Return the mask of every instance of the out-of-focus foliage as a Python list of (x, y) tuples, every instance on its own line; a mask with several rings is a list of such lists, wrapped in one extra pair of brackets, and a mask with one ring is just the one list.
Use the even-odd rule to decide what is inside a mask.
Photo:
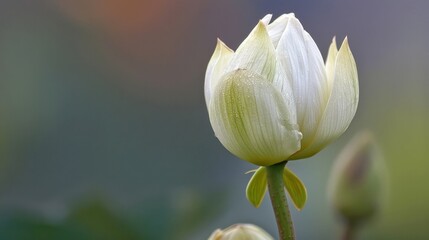
[(225, 194), (216, 193), (216, 195), (208, 193), (209, 198), (205, 198), (195, 193), (191, 193), (187, 196), (181, 196), (175, 201), (160, 199), (151, 205), (143, 204), (131, 211), (121, 212), (110, 206), (100, 198), (89, 199), (78, 203), (64, 216), (59, 219), (52, 219), (34, 211), (14, 210), (1, 210), (0, 225), (0, 239), (29, 240), (34, 238), (48, 240), (52, 239), (111, 240), (125, 239), (130, 240), (157, 239), (187, 239), (187, 236), (208, 221), (216, 217), (221, 210), (223, 200), (219, 197)]

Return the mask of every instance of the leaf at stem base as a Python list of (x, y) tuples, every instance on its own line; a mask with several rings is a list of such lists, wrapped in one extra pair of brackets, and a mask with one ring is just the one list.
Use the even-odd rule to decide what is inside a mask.
[(263, 199), (267, 190), (267, 177), (266, 168), (264, 167), (259, 167), (255, 172), (249, 182), (246, 189), (246, 196), (249, 202), (256, 208), (258, 208), (262, 202)]
[(298, 210), (302, 210), (305, 205), (307, 198), (307, 191), (305, 186), (303, 183), (292, 171), (285, 167), (283, 173), (283, 179), (285, 187), (293, 203)]

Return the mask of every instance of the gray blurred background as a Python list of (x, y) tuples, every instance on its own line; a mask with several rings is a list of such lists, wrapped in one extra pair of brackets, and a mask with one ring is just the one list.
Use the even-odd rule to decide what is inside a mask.
[(310, 159), (292, 162), (288, 164), (306, 184), (309, 197), (306, 207), (300, 212), (292, 210), (298, 239), (336, 239), (340, 228), (326, 197), (326, 185), (332, 163), (341, 149), (353, 135), (362, 129), (372, 129), (383, 149), (390, 177), (389, 203), (371, 225), (366, 226), (360, 237), (364, 239), (428, 239), (429, 189), (427, 184), (429, 164), (429, 38), (429, 0), (360, 0), (330, 0), (320, 1), (298, 0), (227, 0), (209, 1), (187, 0), (61, 0), (0, 0), (0, 239), (206, 239), (214, 229), (241, 222), (258, 224), (275, 236), (276, 228), (268, 197), (259, 209), (253, 208), (245, 199), (245, 188), (250, 176), (243, 173), (256, 167), (229, 154), (214, 136), (208, 118), (203, 95), (204, 73), (218, 37), (235, 50), (261, 17), (270, 12), (276, 17), (283, 13), (294, 12), (315, 40), (324, 56), (334, 35), (340, 42), (347, 35), (358, 66), (361, 94), (357, 114), (346, 134), (323, 151)]

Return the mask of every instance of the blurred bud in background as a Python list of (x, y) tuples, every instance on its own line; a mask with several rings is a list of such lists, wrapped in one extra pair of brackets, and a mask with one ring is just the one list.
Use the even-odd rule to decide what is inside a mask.
[(371, 219), (382, 207), (385, 202), (387, 184), (386, 171), (383, 158), (379, 149), (375, 142), (372, 134), (368, 131), (364, 131), (355, 136), (342, 151), (335, 162), (331, 174), (328, 192), (329, 196), (329, 200), (337, 214), (345, 221), (346, 225), (355, 226)]
[(218, 229), (214, 232), (212, 234), (208, 239), (209, 240), (273, 240), (273, 238), (266, 232), (262, 229), (257, 226), (250, 224), (237, 224), (229, 227), (223, 230)]

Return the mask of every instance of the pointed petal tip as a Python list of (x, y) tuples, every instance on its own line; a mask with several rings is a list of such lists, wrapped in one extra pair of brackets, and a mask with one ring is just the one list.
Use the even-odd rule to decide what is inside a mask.
[(272, 81), (275, 73), (274, 68), (276, 62), (275, 53), (275, 49), (268, 33), (267, 26), (260, 20), (247, 37), (239, 46), (235, 52), (233, 58), (227, 68), (225, 72), (229, 72), (233, 71), (237, 69), (247, 69), (256, 73), (260, 75), (267, 80)]
[(349, 45), (348, 36), (346, 36), (343, 41), (341, 47), (342, 48), (344, 46), (349, 47)]
[(351, 55), (352, 55), (351, 49), (350, 49), (348, 37), (346, 36), (343, 41), (339, 50), (339, 52), (346, 52)]
[(217, 38), (216, 48), (215, 51), (225, 50), (231, 52), (235, 52), (227, 46), (220, 38)]
[(257, 28), (260, 32), (262, 29), (265, 29), (266, 32), (266, 25), (263, 20), (259, 20), (258, 25), (257, 23)]
[(334, 48), (336, 50), (334, 56), (336, 56), (336, 53), (338, 50), (336, 38), (336, 37), (335, 35), (332, 39), (332, 41), (330, 47), (330, 48)]
[(261, 19), (259, 20), (261, 21), (266, 25), (268, 25), (269, 24), (271, 20), (273, 15), (272, 14), (268, 14), (266, 15)]
[(267, 26), (264, 22), (263, 20), (259, 20), (258, 23), (252, 31), (251, 34), (253, 33), (258, 37), (264, 36), (264, 35), (268, 37), (269, 38), (267, 27)]
[[(288, 27), (290, 26), (294, 28), (299, 30), (300, 31), (304, 32), (304, 29), (301, 23), (298, 18), (297, 19), (294, 15), (290, 15), (292, 16), (290, 17), (288, 23)], [(308, 36), (310, 35), (307, 32)]]
[(292, 20), (296, 22), (300, 23), (299, 19), (295, 17), (296, 16), (292, 13), (293, 14), (289, 14), (287, 15), (291, 18), (289, 19)]
[(219, 38), (217, 38), (216, 43), (215, 51), (218, 51), (220, 48), (220, 46), (222, 42)]
[(217, 38), (216, 44), (215, 51), (219, 51), (220, 50), (222, 45), (224, 44), (220, 38)]
[(278, 19), (287, 18), (296, 18), (295, 14), (292, 12), (290, 13), (285, 13), (279, 16), (276, 20)]

